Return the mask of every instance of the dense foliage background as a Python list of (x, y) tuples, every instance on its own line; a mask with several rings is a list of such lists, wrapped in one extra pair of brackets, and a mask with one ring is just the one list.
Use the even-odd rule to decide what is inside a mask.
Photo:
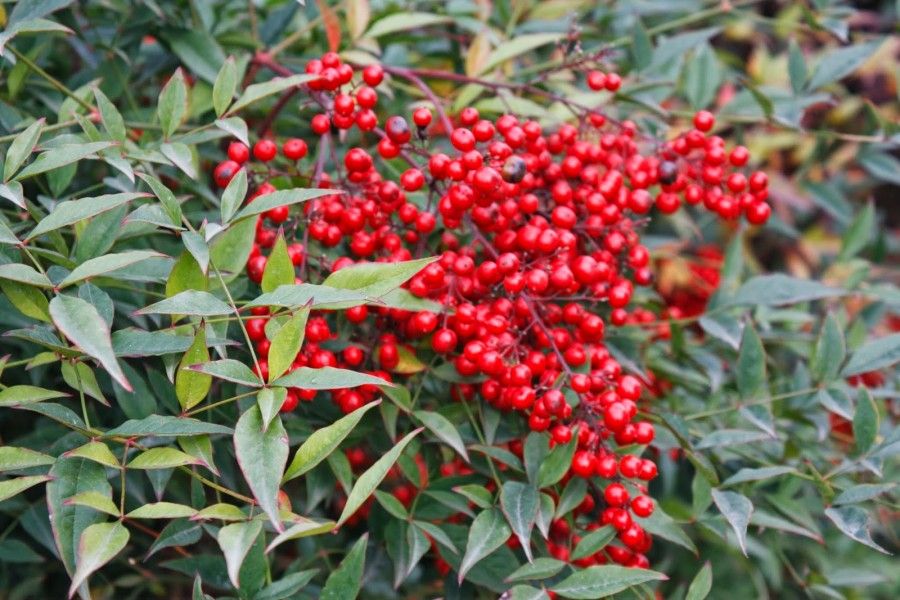
[[(727, 223), (693, 211), (654, 217), (644, 238), (653, 253), (657, 285), (637, 298), (661, 318), (606, 331), (608, 346), (628, 369), (656, 382), (647, 413), (658, 428), (650, 453), (660, 466), (649, 492), (657, 502), (649, 567), (669, 577), (622, 591), (621, 597), (702, 598), (711, 576), (712, 598), (897, 598), (900, 594), (897, 564), (897, 407), (900, 342), (898, 63), (897, 3), (871, 2), (497, 0), (468, 2), (122, 1), (25, 0), (0, 5), (0, 140), (5, 158), (0, 195), (0, 442), (0, 597), (62, 597), (73, 573), (88, 576), (93, 597), (351, 597), (362, 572), (362, 597), (495, 597), (515, 585), (513, 597), (536, 599), (570, 573), (546, 557), (529, 574), (524, 555), (503, 547), (481, 561), (464, 583), (438, 572), (423, 531), (387, 493), (379, 495), (366, 523), (351, 523), (336, 534), (289, 539), (266, 555), (276, 533), (257, 518), (224, 543), (220, 528), (247, 515), (220, 508), (197, 520), (196, 510), (227, 501), (246, 509), (253, 495), (271, 517), (277, 500), (248, 487), (236, 465), (230, 432), (253, 403), (243, 371), (220, 372), (194, 426), (167, 420), (183, 412), (176, 372), (244, 341), (233, 321), (211, 318), (194, 338), (198, 315), (222, 315), (197, 299), (139, 314), (138, 310), (189, 289), (206, 289), (229, 309), (259, 295), (241, 271), (252, 232), (239, 219), (217, 239), (210, 224), (229, 222), (210, 174), (233, 137), (257, 140), (257, 132), (314, 139), (302, 100), (281, 94), (287, 87), (245, 87), (271, 80), (259, 57), (301, 74), (307, 61), (331, 49), (351, 63), (428, 69), (432, 99), (406, 78), (381, 87), (381, 108), (395, 115), (438, 98), (451, 115), (470, 105), (493, 117), (508, 111), (552, 125), (570, 117), (564, 102), (596, 103), (583, 84), (582, 63), (599, 60), (620, 72), (624, 83), (603, 109), (663, 139), (684, 131), (699, 108), (717, 113), (717, 134), (750, 148), (753, 165), (769, 173), (772, 217), (762, 229)], [(424, 491), (417, 524), (444, 510), (498, 502), (473, 487), (462, 494), (440, 486), (438, 441), (462, 439), (474, 455), (531, 477), (542, 452), (520, 458), (492, 446), (448, 399), (448, 370), (437, 367), (410, 376), (409, 388), (453, 430), (394, 447), (398, 412), (387, 398), (353, 430), (343, 447), (368, 445), (373, 460), (386, 453), (405, 479)], [(300, 527), (314, 534), (330, 531), (337, 485), (349, 491), (355, 478), (343, 453), (284, 485)], [(342, 416), (322, 398), (283, 418), (292, 453), (312, 433)], [(441, 554), (456, 568), (467, 544), (466, 528), (449, 525)], [(266, 436), (248, 438), (261, 473), (279, 450)], [(161, 328), (169, 314), (192, 314), (166, 340), (139, 335)], [(161, 450), (141, 464), (120, 465), (132, 444)], [(238, 105), (222, 110), (222, 71), (233, 78)], [(477, 418), (483, 430), (498, 432), (499, 413), (487, 408)], [(78, 551), (78, 537), (89, 524), (109, 524)], [(422, 478), (413, 454), (428, 451), (431, 480)], [(125, 535), (114, 517), (148, 504), (150, 512), (128, 515)], [(502, 425), (496, 443), (522, 432), (513, 424)], [(113, 329), (112, 347), (95, 334)], [(191, 270), (204, 259), (218, 270)], [(231, 585), (242, 562), (240, 592)]]

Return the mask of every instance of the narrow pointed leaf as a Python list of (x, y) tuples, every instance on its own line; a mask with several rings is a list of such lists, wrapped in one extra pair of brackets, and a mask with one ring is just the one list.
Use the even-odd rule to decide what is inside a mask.
[(222, 379), (251, 387), (259, 387), (263, 384), (253, 371), (244, 363), (234, 359), (222, 359), (220, 360), (191, 365), (188, 368), (193, 371), (210, 375), (216, 378)]
[(238, 421), (233, 438), (237, 459), (243, 475), (261, 508), (269, 517), (278, 532), (284, 530), (279, 514), (277, 495), (289, 452), (288, 437), (280, 419), (276, 418), (264, 432), (261, 413), (258, 406), (254, 405), (245, 411)]
[(50, 465), (55, 462), (55, 458), (51, 456), (31, 449), (11, 446), (2, 446), (0, 449), (0, 472), (18, 470), (41, 466)]
[(308, 389), (323, 390), (351, 388), (366, 385), (375, 385), (380, 386), (391, 385), (381, 378), (351, 370), (331, 367), (314, 368), (300, 367), (273, 381), (271, 385)]
[(71, 598), (81, 585), (95, 571), (103, 566), (113, 558), (127, 545), (130, 535), (128, 529), (120, 522), (112, 523), (97, 523), (86, 528), (82, 534), (78, 546), (77, 567), (67, 595)]
[(41, 220), (25, 239), (31, 239), (35, 237), (95, 216), (139, 198), (148, 197), (147, 193), (130, 192), (113, 194), (67, 201), (58, 204), (52, 212)]
[(49, 480), (51, 476), (45, 475), (35, 475), (33, 476), (26, 476), (0, 481), (0, 502), (12, 497), (34, 486)]
[(868, 515), (862, 508), (855, 506), (845, 506), (837, 508), (826, 508), (825, 515), (837, 526), (840, 531), (852, 539), (873, 549), (885, 554), (891, 553), (873, 541), (869, 530)]
[(712, 489), (712, 497), (714, 502), (733, 529), (737, 537), (738, 543), (745, 556), (747, 555), (746, 544), (747, 527), (749, 524), (753, 508), (752, 502), (745, 496), (736, 492), (726, 491), (721, 491), (717, 489)]
[(262, 99), (307, 82), (318, 78), (316, 75), (299, 74), (286, 77), (277, 77), (263, 83), (253, 84), (247, 87), (238, 99), (228, 110), (228, 114), (233, 114)]
[(229, 579), (236, 588), (240, 589), (239, 572), (246, 556), (262, 530), (262, 522), (254, 520), (254, 521), (234, 523), (223, 527), (219, 530), (217, 540), (225, 558)]
[(316, 431), (300, 446), (283, 477), (285, 482), (295, 478), (311, 470), (328, 457), (357, 425), (365, 414), (380, 403), (380, 401), (366, 404), (352, 412), (330, 425)]
[(708, 595), (711, 589), (712, 583), (712, 570), (708, 560), (699, 571), (691, 583), (684, 600), (704, 600)]
[(132, 469), (163, 469), (192, 464), (196, 464), (197, 460), (193, 457), (181, 451), (171, 447), (159, 447), (146, 450), (139, 454), (127, 464), (127, 468)]
[(402, 452), (413, 438), (422, 431), (422, 427), (409, 433), (396, 444), (391, 450), (386, 453), (359, 477), (348, 497), (345, 506), (335, 527), (338, 528), (357, 511), (383, 480)]
[(320, 600), (353, 600), (358, 596), (361, 587), (365, 562), (365, 553), (368, 541), (368, 534), (364, 534), (353, 546), (339, 565), (328, 577), (319, 597)]
[(277, 387), (273, 388), (262, 388), (257, 395), (257, 404), (260, 410), (263, 423), (263, 429), (266, 430), (272, 421), (278, 414), (285, 400), (287, 393), (287, 389), (282, 387)]
[(500, 500), (502, 510), (513, 532), (519, 540), (528, 560), (532, 562), (531, 539), (531, 534), (539, 508), (539, 496), (537, 488), (529, 484), (515, 481), (506, 481), (501, 489)]
[(272, 339), (268, 355), (269, 375), (269, 381), (274, 381), (287, 371), (298, 355), (304, 339), (306, 326), (310, 310), (308, 307), (303, 307), (295, 312), (291, 319), (284, 323)]
[(109, 326), (92, 305), (79, 298), (65, 295), (58, 295), (49, 302), (49, 311), (54, 323), (63, 334), (84, 353), (98, 360), (105, 369), (125, 390), (132, 391), (131, 385), (125, 376), (117, 361), (111, 345)]
[(183, 356), (179, 364), (175, 376), (175, 387), (176, 395), (181, 406), (185, 410), (189, 409), (203, 401), (208, 393), (212, 383), (212, 376), (206, 373), (190, 370), (190, 366), (198, 363), (202, 363), (209, 360), (209, 350), (206, 343), (205, 327), (200, 327), (191, 346)]
[(295, 277), (294, 266), (288, 253), (286, 243), (283, 234), (279, 234), (268, 257), (261, 283), (262, 290), (266, 293), (273, 291), (282, 285), (292, 285), (295, 281)]
[(4, 165), (3, 176), (3, 182), (7, 181), (11, 179), (34, 149), (39, 139), (45, 123), (45, 119), (41, 118), (33, 123), (15, 137), (7, 151)]
[(452, 448), (467, 462), (469, 462), (469, 458), (463, 441), (456, 427), (445, 417), (437, 412), (423, 411), (417, 411), (412, 414), (418, 419), (441, 440)]
[(625, 567), (616, 565), (594, 566), (575, 572), (551, 588), (555, 592), (562, 597), (577, 600), (586, 600), (606, 597), (649, 581), (658, 581), (668, 579), (664, 574), (646, 569)]
[(153, 251), (136, 250), (115, 254), (110, 254), (88, 260), (82, 263), (60, 282), (58, 287), (62, 288), (87, 279), (108, 273), (151, 258), (163, 257), (166, 255)]
[(379, 297), (401, 286), (428, 265), (438, 259), (437, 256), (409, 261), (392, 263), (360, 263), (346, 267), (331, 274), (323, 281), (323, 285), (335, 288), (355, 290), (363, 292), (372, 297)]
[(326, 189), (305, 189), (297, 188), (286, 190), (276, 191), (256, 198), (237, 213), (231, 221), (236, 222), (249, 217), (258, 215), (277, 207), (286, 205), (288, 206), (328, 195), (334, 195), (337, 191)]
[(217, 316), (231, 313), (233, 308), (208, 292), (193, 290), (186, 290), (171, 297), (136, 311), (140, 315), (155, 314), (205, 316)]
[(229, 56), (223, 63), (216, 77), (213, 88), (213, 104), (216, 116), (221, 116), (232, 102), (238, 83), (238, 72), (235, 60), (233, 56)]
[(460, 564), (458, 580), (461, 583), (469, 571), (480, 561), (501, 547), (508, 539), (511, 531), (503, 515), (499, 510), (493, 508), (482, 511), (473, 521), (469, 532), (465, 553)]
[(90, 157), (103, 150), (116, 146), (116, 142), (105, 141), (80, 144), (72, 144), (60, 146), (46, 151), (41, 154), (31, 163), (21, 170), (15, 178), (18, 181), (43, 173), (54, 170)]
[(116, 517), (120, 516), (119, 509), (109, 496), (96, 491), (87, 491), (73, 496), (63, 501), (66, 506), (70, 505), (85, 506), (93, 509)]

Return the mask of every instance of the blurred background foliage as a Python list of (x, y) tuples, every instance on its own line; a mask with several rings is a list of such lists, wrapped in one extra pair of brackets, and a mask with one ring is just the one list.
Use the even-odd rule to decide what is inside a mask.
[[(706, 107), (718, 115), (717, 134), (750, 148), (754, 161), (771, 179), (773, 217), (765, 228), (746, 232), (686, 213), (659, 221), (649, 236), (659, 268), (658, 302), (682, 293), (716, 310), (749, 274), (778, 271), (856, 292), (787, 309), (767, 305), (765, 289), (751, 309), (700, 324), (710, 339), (702, 355), (691, 353), (700, 335), (694, 315), (673, 323), (667, 343), (652, 345), (645, 329), (621, 334), (622, 353), (647, 360), (664, 388), (656, 407), (671, 433), (661, 436), (662, 474), (652, 493), (671, 516), (683, 523), (690, 538), (672, 532), (653, 550), (653, 567), (670, 575), (662, 597), (680, 599), (703, 561), (712, 561), (715, 598), (898, 598), (900, 590), (896, 560), (848, 538), (820, 514), (849, 481), (896, 481), (898, 375), (889, 362), (871, 391), (882, 420), (877, 445), (854, 454), (852, 440), (829, 413), (852, 419), (862, 395), (845, 383), (833, 382), (845, 402), (802, 392), (811, 386), (807, 364), (826, 311), (835, 316), (850, 349), (898, 330), (900, 193), (897, 1), (510, 0), (452, 0), (447, 2), (243, 0), (43, 0), (1, 4), (0, 133), (6, 143), (35, 118), (47, 118), (46, 131), (79, 132), (81, 105), (95, 83), (120, 108), (134, 148), (155, 149), (159, 138), (155, 115), (159, 89), (179, 65), (191, 76), (189, 123), (211, 121), (212, 84), (225, 57), (233, 55), (244, 70), (255, 52), (266, 51), (295, 71), (327, 49), (337, 49), (350, 61), (441, 71), (457, 77), (423, 77), (452, 111), (472, 104), (488, 115), (512, 110), (551, 125), (569, 117), (565, 102), (596, 105), (665, 139), (687, 128), (693, 111)], [(741, 327), (752, 323), (767, 348), (767, 391), (784, 397), (773, 413), (755, 417), (778, 427), (782, 440), (741, 446), (696, 443), (720, 428), (749, 427), (729, 406), (735, 398), (733, 374), (710, 365), (709, 356), (737, 361)], [(14, 520), (0, 534), (0, 597), (36, 598), (47, 566), (64, 579), (42, 528), (25, 520), (21, 531)], [(782, 464), (795, 466), (805, 476), (739, 484), (768, 519), (751, 524), (748, 559), (739, 553), (722, 518), (709, 518), (711, 478), (725, 479), (743, 467)], [(188, 161), (160, 166), (178, 192), (209, 198), (211, 167), (222, 158), (227, 130), (208, 128), (182, 140), (191, 152)], [(123, 187), (114, 170), (94, 163), (62, 169), (41, 192), (44, 200), (105, 185)], [(132, 589), (117, 598), (188, 594), (183, 580), (167, 593), (168, 575), (150, 564), (122, 568), (111, 584)], [(895, 553), (899, 548), (895, 491), (865, 504), (877, 544)], [(623, 75), (625, 83), (615, 97), (585, 92), (579, 66), (596, 58)], [(281, 135), (308, 135), (308, 118), (296, 110), (283, 110), (273, 125), (266, 118), (271, 102), (243, 115), (251, 131), (271, 126)], [(402, 113), (424, 98), (416, 86), (397, 80), (389, 110)], [(376, 559), (368, 562), (367, 589), (373, 598), (392, 594)], [(434, 594), (425, 577), (404, 592), (410, 597)], [(716, 270), (725, 269), (697, 291), (703, 268)], [(3, 197), (17, 192), (3, 185)]]

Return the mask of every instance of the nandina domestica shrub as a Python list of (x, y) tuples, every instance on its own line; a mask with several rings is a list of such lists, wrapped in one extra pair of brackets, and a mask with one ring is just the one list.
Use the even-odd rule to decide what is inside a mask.
[[(389, 597), (520, 598), (844, 596), (864, 587), (890, 598), (891, 582), (877, 572), (895, 542), (889, 530), (870, 532), (876, 516), (890, 523), (896, 450), (897, 289), (863, 260), (878, 217), (873, 203), (845, 221), (842, 241), (821, 281), (746, 265), (744, 241), (792, 229), (760, 158), (733, 128), (735, 112), (709, 110), (723, 78), (707, 37), (694, 30), (682, 93), (691, 111), (640, 93), (656, 62), (661, 75), (671, 40), (656, 45), (638, 21), (630, 58), (616, 55), (617, 40), (585, 52), (579, 28), (534, 33), (546, 8), (530, 7), (528, 27), (502, 43), (464, 27), (465, 68), (437, 68), (393, 59), (391, 40), (458, 20), (452, 13), (393, 13), (373, 20), (368, 2), (351, 2), (346, 21), (323, 1), (316, 6), (329, 51), (314, 43), (302, 56), (289, 52), (305, 32), (273, 36), (282, 8), (249, 7), (252, 43), (242, 45), (202, 7), (194, 20), (208, 29), (167, 31), (120, 23), (138, 62), (169, 61), (147, 72), (161, 87), (149, 94), (105, 81), (62, 81), (35, 62), (33, 40), (60, 32), (95, 46), (104, 27), (77, 34), (63, 26), (110, 15), (32, 1), (16, 5), (5, 31), (12, 89), (23, 77), (41, 80), (36, 99), (53, 89), (54, 122), (33, 118), (6, 137), (0, 275), (6, 336), (0, 369), (2, 421), (0, 558), (13, 596), (317, 598)], [(798, 103), (853, 71), (877, 45), (848, 46), (830, 76), (827, 56), (811, 74), (796, 74), (799, 48), (789, 50)], [(882, 177), (890, 168), (892, 141), (842, 133), (851, 143), (883, 142), (859, 158), (865, 170)], [(683, 17), (685, 26), (733, 14), (730, 5)], [(747, 96), (769, 116), (776, 102), (749, 82)], [(865, 567), (854, 573), (834, 568), (834, 560)], [(506, 68), (535, 69), (518, 81)]]

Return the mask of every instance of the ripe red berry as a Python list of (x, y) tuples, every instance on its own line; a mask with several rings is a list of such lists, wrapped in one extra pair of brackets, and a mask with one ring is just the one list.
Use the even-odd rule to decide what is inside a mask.
[(375, 87), (379, 85), (383, 81), (384, 75), (383, 69), (380, 65), (375, 64), (369, 65), (364, 68), (362, 73), (363, 79), (368, 86)]
[(292, 138), (285, 141), (282, 147), (282, 151), (285, 157), (294, 161), (299, 160), (305, 157), (308, 151), (307, 143), (303, 140), (298, 138)]
[(227, 187), (228, 184), (241, 167), (235, 160), (226, 160), (218, 165), (214, 171), (214, 179), (217, 186), (223, 188)]
[(243, 143), (235, 141), (229, 144), (227, 154), (230, 159), (238, 163), (242, 164), (248, 160), (250, 156), (249, 148)]
[(253, 153), (254, 157), (261, 161), (266, 162), (270, 161), (277, 155), (277, 145), (272, 140), (266, 139), (261, 139), (253, 146)]
[(715, 118), (713, 114), (705, 110), (701, 110), (694, 115), (693, 122), (696, 129), (703, 132), (710, 131), (713, 127), (715, 122)]
[(424, 128), (431, 124), (432, 118), (432, 112), (426, 108), (422, 107), (415, 110), (413, 114), (413, 120), (416, 125), (420, 128)]

